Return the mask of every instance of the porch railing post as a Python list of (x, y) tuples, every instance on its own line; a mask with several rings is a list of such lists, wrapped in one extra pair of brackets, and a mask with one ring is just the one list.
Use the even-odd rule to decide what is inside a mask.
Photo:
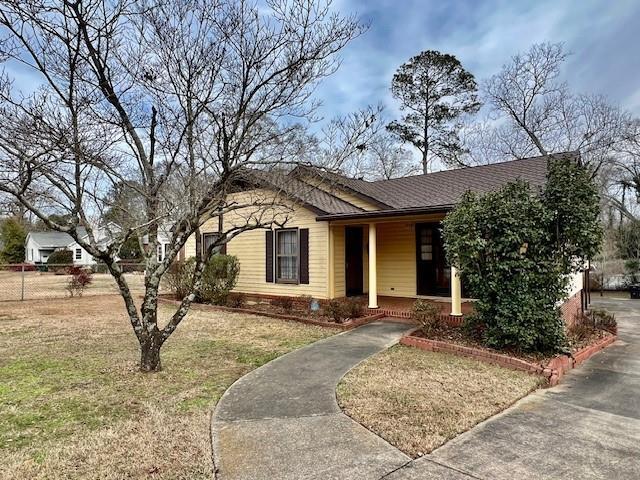
[(368, 257), (369, 263), (369, 271), (368, 275), (369, 281), (369, 308), (378, 308), (377, 295), (377, 263), (376, 240), (376, 223), (370, 223), (368, 228), (369, 236), (369, 253)]

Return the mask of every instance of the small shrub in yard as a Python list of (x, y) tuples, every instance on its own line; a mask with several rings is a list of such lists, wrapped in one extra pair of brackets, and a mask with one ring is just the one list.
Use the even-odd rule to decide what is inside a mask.
[(284, 297), (279, 297), (275, 298), (270, 301), (270, 305), (277, 308), (281, 309), (289, 313), (293, 309), (294, 299), (291, 297), (286, 297), (282, 296)]
[(421, 300), (417, 300), (413, 305), (411, 314), (413, 319), (420, 324), (422, 332), (427, 336), (440, 326), (440, 322), (441, 310), (439, 306), (432, 302)]
[(345, 318), (345, 308), (344, 303), (339, 300), (335, 299), (331, 299), (324, 305), (323, 310), (323, 315), (330, 318), (337, 323), (341, 323)]
[(75, 266), (69, 268), (68, 272), (71, 276), (67, 284), (66, 288), (70, 295), (70, 297), (76, 296), (81, 297), (85, 289), (91, 284), (93, 279), (91, 271), (80, 267)]
[(239, 292), (237, 293), (230, 293), (227, 298), (227, 306), (234, 308), (243, 308), (246, 304), (247, 299), (244, 293)]
[(602, 310), (593, 310), (590, 312), (590, 316), (593, 326), (596, 328), (614, 333), (617, 331), (617, 322), (614, 315), (606, 311)]
[(55, 251), (51, 253), (47, 260), (48, 270), (58, 273), (66, 273), (67, 269), (66, 265), (73, 264), (73, 252), (68, 249), (61, 249)]
[(309, 295), (300, 295), (297, 300), (297, 302), (302, 309), (307, 313), (311, 313), (311, 306), (313, 299), (313, 297)]
[(363, 299), (359, 298), (348, 298), (343, 301), (343, 305), (344, 313), (345, 317), (353, 319), (358, 318), (363, 316), (365, 305)]
[(214, 255), (210, 260), (205, 268), (202, 278), (202, 287), (200, 292), (200, 296), (202, 300), (218, 305), (225, 305), (228, 297), (231, 291), (236, 285), (240, 269), (240, 265), (238, 260), (235, 256), (227, 255)]
[(176, 262), (172, 263), (164, 277), (164, 280), (167, 287), (173, 294), (177, 300), (181, 300), (190, 293), (193, 281), (193, 276), (195, 269), (195, 259), (192, 258), (183, 262)]

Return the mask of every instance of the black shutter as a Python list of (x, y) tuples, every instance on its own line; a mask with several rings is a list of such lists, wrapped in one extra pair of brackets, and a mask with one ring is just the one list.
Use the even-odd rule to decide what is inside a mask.
[(202, 254), (202, 235), (198, 232), (197, 231), (195, 237), (196, 243), (196, 257), (200, 257)]
[(274, 281), (274, 251), (273, 253), (274, 246), (274, 236), (272, 230), (268, 230), (265, 235), (266, 249), (266, 282), (273, 283)]
[[(218, 232), (220, 236), (224, 235), (224, 231), (223, 216), (221, 212), (218, 216)], [(227, 244), (226, 242), (221, 246), (220, 250), (220, 254), (225, 255), (227, 254)]]
[(226, 242), (222, 244), (220, 248), (220, 254), (225, 255), (227, 254), (227, 242)]
[(309, 229), (299, 229), (299, 246), (300, 256), (299, 263), (300, 269), (299, 276), (301, 284), (309, 284)]

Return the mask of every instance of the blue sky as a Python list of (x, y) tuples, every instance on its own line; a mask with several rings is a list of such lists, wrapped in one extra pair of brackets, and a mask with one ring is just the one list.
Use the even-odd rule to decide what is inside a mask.
[(454, 54), (479, 81), (497, 71), (515, 52), (527, 50), (533, 42), (564, 42), (566, 50), (572, 53), (564, 65), (563, 76), (574, 92), (603, 93), (612, 101), (640, 116), (640, 0), (593, 1), (589, 0), (485, 0), (334, 0), (334, 6), (344, 13), (356, 13), (363, 21), (371, 23), (370, 30), (347, 47), (342, 54), (343, 62), (339, 71), (321, 85), (317, 93), (324, 103), (322, 114), (326, 117), (350, 112), (367, 105), (381, 102), (394, 110), (394, 102), (389, 93), (390, 80), (397, 67), (422, 50), (433, 49)]

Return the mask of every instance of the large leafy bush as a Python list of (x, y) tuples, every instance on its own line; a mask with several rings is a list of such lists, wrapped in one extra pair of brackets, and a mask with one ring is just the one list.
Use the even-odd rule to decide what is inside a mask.
[(549, 165), (548, 182), (543, 192), (533, 191), (526, 182), (519, 181), (508, 184), (498, 191), (480, 195), (467, 193), (455, 210), (448, 215), (444, 222), (445, 245), (449, 262), (460, 269), (463, 281), (472, 296), (477, 299), (475, 306), (476, 313), (467, 320), (475, 331), (482, 331), (486, 343), (492, 347), (551, 352), (561, 350), (565, 344), (565, 336), (558, 305), (567, 293), (569, 274), (578, 271), (586, 260), (597, 253), (603, 235), (598, 219), (599, 200), (596, 188), (589, 176), (579, 165), (570, 160), (552, 160)]
[(73, 252), (68, 249), (60, 249), (56, 250), (50, 254), (47, 260), (47, 265), (66, 265), (73, 264)]

